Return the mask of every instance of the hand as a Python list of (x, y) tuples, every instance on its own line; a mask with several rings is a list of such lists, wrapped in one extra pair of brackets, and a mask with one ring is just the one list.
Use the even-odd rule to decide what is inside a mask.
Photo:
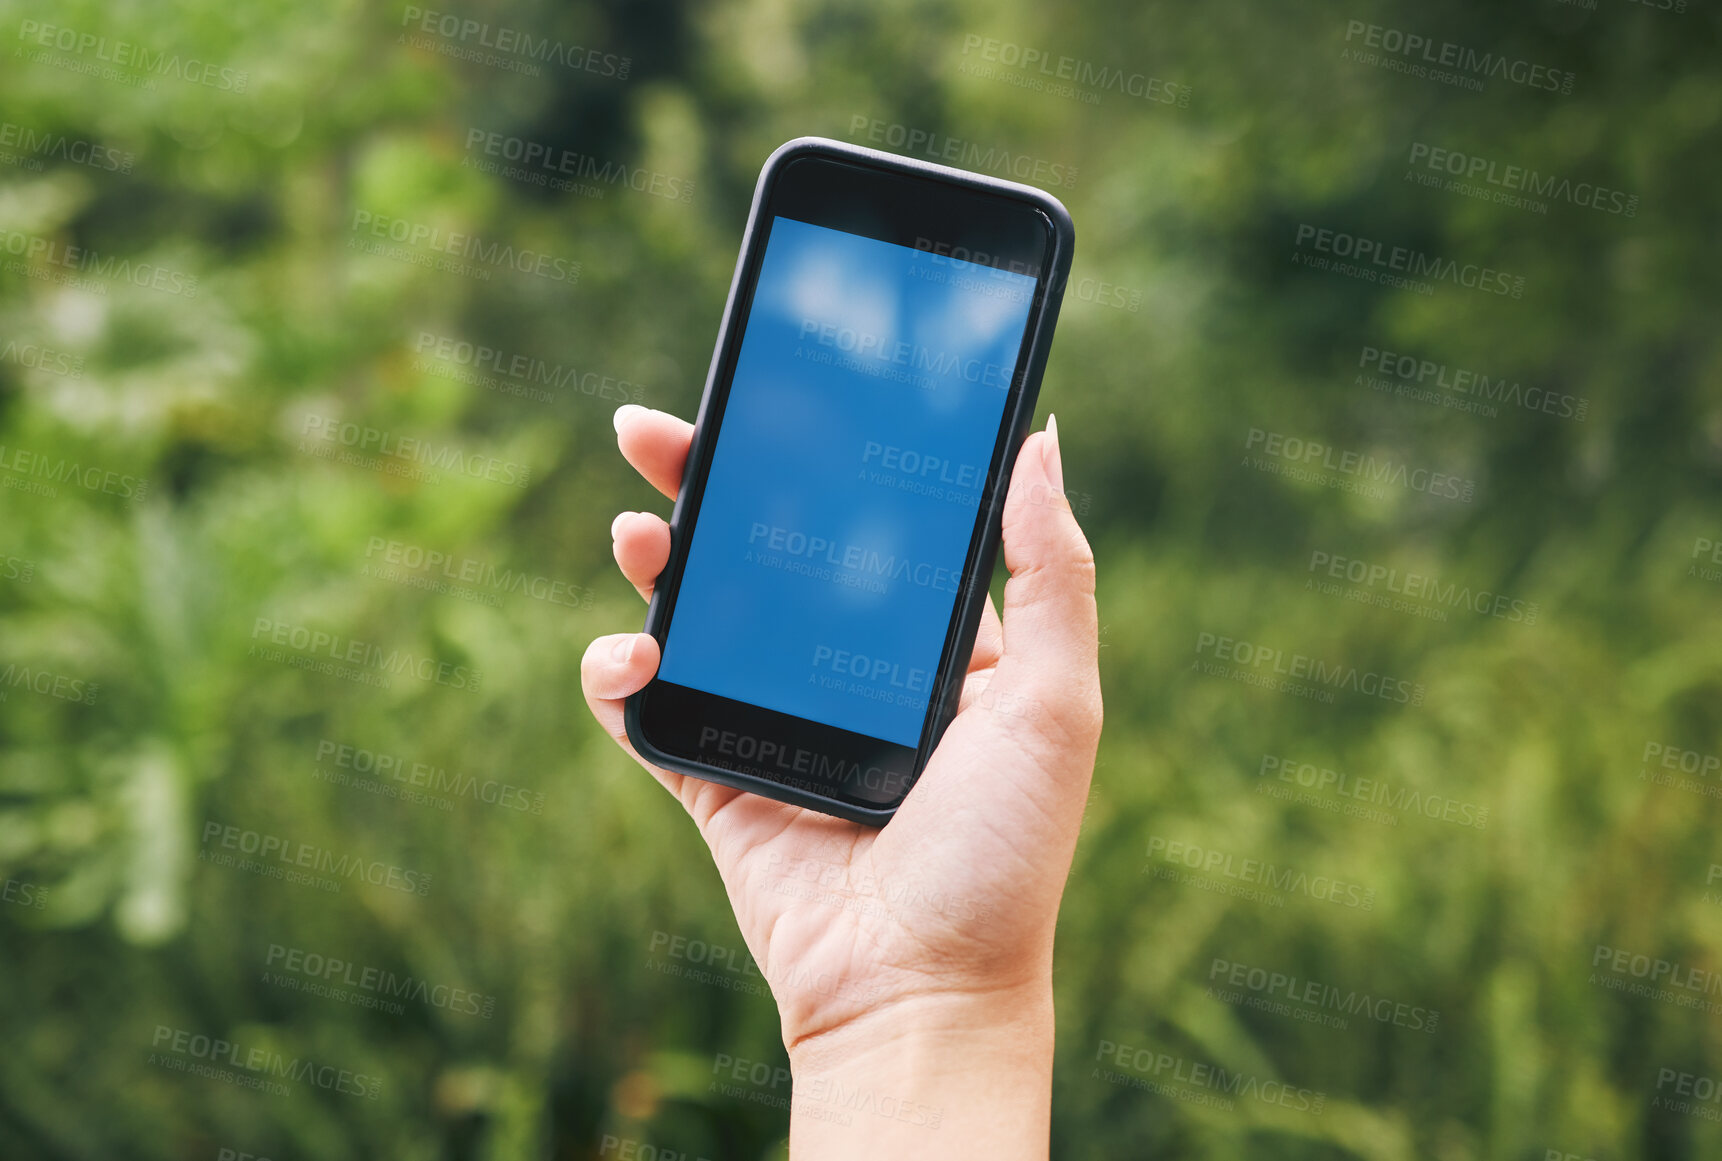
[[(1102, 721), (1093, 555), (1064, 497), (1055, 420), (1020, 449), (1003, 515), (1003, 552), (1008, 571), (1003, 622), (990, 599), (982, 618), (956, 716), (890, 825), (879, 830), (652, 766), (636, 754), (624, 733), (623, 699), (648, 684), (660, 661), (656, 639), (643, 633), (603, 636), (591, 644), (581, 665), (584, 694), (599, 724), (685, 806), (711, 850), (745, 940), (778, 1004), (795, 1083), (791, 1145), (796, 1156), (918, 1156), (916, 1145), (1001, 1158), (1046, 1155), (1051, 1073), (1051, 974), (1054, 927), (1089, 787)], [(651, 484), (673, 499), (682, 477), (693, 427), (668, 414), (627, 405), (614, 416), (621, 453)], [(624, 575), (646, 599), (670, 557), (670, 527), (656, 515), (624, 511), (613, 523), (614, 555)], [(872, 1083), (871, 1098), (851, 1103), (856, 1086)]]

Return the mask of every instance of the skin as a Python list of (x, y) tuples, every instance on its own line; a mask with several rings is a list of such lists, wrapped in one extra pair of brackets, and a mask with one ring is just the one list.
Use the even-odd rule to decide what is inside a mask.
[[(1054, 929), (1089, 787), (1102, 722), (1094, 557), (1064, 497), (1055, 419), (1020, 449), (1003, 516), (1003, 554), (1009, 574), (1001, 618), (990, 599), (979, 628), (957, 715), (892, 822), (881, 831), (658, 768), (640, 759), (625, 736), (622, 701), (650, 681), (660, 661), (656, 640), (642, 632), (599, 637), (588, 649), (581, 665), (584, 694), (598, 723), (682, 804), (710, 848), (747, 946), (775, 995), (793, 1078), (791, 1157), (810, 1160), (984, 1156), (999, 1161), (1048, 1156), (1053, 1040), (1051, 981)], [(628, 404), (614, 417), (621, 454), (659, 491), (673, 499), (682, 478), (693, 427), (671, 415)], [(654, 513), (622, 512), (613, 523), (614, 554), (623, 574), (647, 600), (671, 553), (668, 524)]]

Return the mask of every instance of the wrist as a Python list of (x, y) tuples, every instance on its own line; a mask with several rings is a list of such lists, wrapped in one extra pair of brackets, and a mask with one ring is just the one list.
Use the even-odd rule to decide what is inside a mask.
[(836, 1161), (889, 1154), (899, 1161), (977, 1151), (983, 1142), (997, 1161), (1047, 1157), (1054, 1025), (1050, 980), (1037, 985), (981, 994), (926, 996), (894, 1002), (834, 1029), (798, 1040), (789, 1050), (794, 1089), (791, 1108), (791, 1157)]

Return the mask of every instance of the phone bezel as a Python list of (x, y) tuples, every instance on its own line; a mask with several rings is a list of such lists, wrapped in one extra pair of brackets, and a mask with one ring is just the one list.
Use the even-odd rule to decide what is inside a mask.
[[(960, 256), (981, 264), (1035, 274), (1036, 288), (945, 637), (916, 748), (900, 745), (656, 679), (625, 702), (626, 733), (643, 758), (668, 769), (870, 825), (886, 823), (917, 780), (955, 711), (998, 547), (1000, 515), (1012, 465), (1032, 415), (1070, 261), (1073, 233), (1068, 214), (1056, 199), (1032, 187), (819, 138), (800, 138), (777, 149), (761, 171), (697, 419), (694, 437), (671, 522), (672, 551), (650, 603), (645, 629), (664, 647), (715, 448), (772, 222), (779, 216)], [(873, 771), (901, 791), (875, 801), (858, 794), (843, 798), (793, 774), (797, 763), (822, 758)], [(754, 756), (770, 755), (778, 769), (774, 774), (758, 763), (718, 764), (722, 755), (689, 742), (717, 721), (738, 721), (745, 729), (720, 732), (754, 742)], [(794, 753), (786, 775), (781, 760)]]

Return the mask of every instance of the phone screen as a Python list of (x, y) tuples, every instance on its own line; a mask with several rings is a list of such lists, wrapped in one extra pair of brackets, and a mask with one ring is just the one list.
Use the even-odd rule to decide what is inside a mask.
[(659, 679), (912, 748), (918, 745), (1035, 293), (1035, 277), (778, 215), (773, 216), (660, 666)]

